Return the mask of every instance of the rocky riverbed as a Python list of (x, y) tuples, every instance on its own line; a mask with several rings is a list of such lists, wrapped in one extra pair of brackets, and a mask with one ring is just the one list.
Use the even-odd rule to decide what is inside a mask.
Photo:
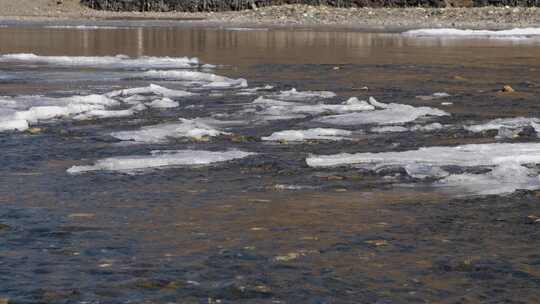
[(429, 27), (486, 28), (504, 28), (540, 26), (540, 8), (532, 7), (492, 7), (470, 8), (339, 8), (324, 6), (291, 5), (276, 6), (240, 11), (215, 13), (211, 12), (197, 13), (175, 12), (116, 12), (95, 10), (82, 6), (75, 0), (52, 1), (48, 0), (24, 0), (15, 2), (8, 0), (0, 0), (0, 20), (67, 20), (122, 19), (158, 19), (173, 20), (195, 25), (222, 25), (272, 27), (330, 27), (364, 29), (395, 29)]

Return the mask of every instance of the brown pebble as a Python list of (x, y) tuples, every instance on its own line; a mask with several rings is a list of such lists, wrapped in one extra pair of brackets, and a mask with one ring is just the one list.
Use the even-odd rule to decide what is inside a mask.
[(511, 93), (516, 91), (509, 85), (504, 85), (501, 91), (507, 93)]

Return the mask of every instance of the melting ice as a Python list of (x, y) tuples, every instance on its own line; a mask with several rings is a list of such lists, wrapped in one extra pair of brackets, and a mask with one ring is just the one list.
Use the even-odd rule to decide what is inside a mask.
[[(399, 152), (365, 153), (350, 154), (345, 153), (323, 156), (312, 155), (305, 160), (310, 167), (327, 167), (347, 165), (355, 165), (374, 170), (387, 166), (396, 166), (403, 167), (411, 177), (422, 178), (429, 177), (439, 179), (434, 186), (456, 187), (468, 192), (479, 194), (497, 194), (513, 192), (517, 189), (536, 189), (540, 188), (539, 170), (533, 165), (540, 164), (540, 143), (519, 143), (515, 144), (501, 143), (493, 144), (476, 144), (451, 147), (427, 147), (414, 150)], [(463, 168), (486, 167), (491, 168), (489, 172), (480, 174), (466, 173), (453, 174), (445, 169), (451, 166), (457, 166)]]
[(422, 29), (407, 31), (402, 34), (406, 36), (425, 37), (462, 37), (466, 38), (471, 37), (476, 38), (481, 37), (511, 39), (518, 38), (540, 38), (540, 28), (518, 28), (507, 30), (501, 30), (497, 31), (489, 30), (465, 30), (450, 28), (443, 28), (439, 29)]
[(465, 129), (472, 132), (478, 133), (490, 130), (497, 130), (498, 134), (496, 138), (502, 139), (507, 138), (511, 139), (517, 137), (520, 133), (524, 131), (524, 128), (529, 127), (535, 130), (537, 137), (540, 133), (540, 119), (534, 118), (517, 117), (515, 118), (505, 118), (495, 119), (483, 124), (480, 124), (465, 126)]
[(20, 54), (10, 54), (0, 55), (0, 62), (35, 63), (75, 67), (90, 67), (105, 68), (109, 69), (118, 68), (128, 69), (133, 68), (139, 69), (160, 68), (189, 68), (196, 67), (199, 63), (198, 58), (178, 57), (152, 57), (146, 56), (135, 58), (123, 55), (95, 57), (81, 56), (41, 56), (33, 54), (18, 53)]
[(134, 172), (152, 168), (165, 168), (173, 166), (185, 166), (206, 165), (238, 159), (244, 158), (256, 154), (237, 150), (221, 152), (216, 152), (200, 150), (177, 150), (173, 151), (152, 151), (150, 155), (136, 156), (128, 156), (114, 157), (98, 160), (95, 164), (87, 166), (73, 166), (66, 171), (71, 174), (83, 173), (90, 171), (100, 171), (98, 170), (109, 171)]
[(158, 143), (167, 141), (170, 138), (180, 138), (185, 137), (199, 140), (205, 137), (213, 137), (226, 134), (230, 134), (212, 127), (204, 122), (197, 120), (180, 119), (180, 122), (176, 123), (168, 123), (142, 127), (141, 129), (132, 131), (123, 131), (111, 133), (111, 136), (124, 141), (132, 141), (142, 143)]
[(347, 130), (324, 128), (313, 128), (315, 129), (299, 130), (288, 130), (276, 132), (266, 137), (262, 137), (262, 140), (267, 141), (294, 141), (317, 140), (342, 140), (351, 139), (352, 132)]
[(203, 86), (209, 88), (243, 88), (247, 87), (247, 82), (244, 78), (234, 79), (210, 73), (194, 71), (176, 70), (151, 70), (143, 73), (142, 76), (149, 79), (159, 79), (174, 80), (190, 82), (198, 82), (203, 83)]
[(358, 112), (336, 115), (326, 116), (316, 119), (316, 121), (333, 125), (352, 125), (373, 124), (388, 125), (406, 123), (414, 121), (420, 118), (432, 116), (447, 116), (451, 114), (435, 108), (427, 107), (416, 107), (403, 104), (391, 103), (387, 104), (376, 101), (376, 100), (370, 96), (369, 103), (373, 110), (373, 111)]

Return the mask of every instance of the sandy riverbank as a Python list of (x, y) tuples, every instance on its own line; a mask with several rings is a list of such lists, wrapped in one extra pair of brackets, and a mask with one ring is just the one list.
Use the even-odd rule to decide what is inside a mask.
[(498, 29), (520, 27), (535, 27), (540, 26), (540, 8), (504, 7), (462, 8), (336, 8), (322, 6), (318, 7), (313, 7), (302, 5), (290, 5), (235, 12), (201, 13), (169, 12), (165, 13), (149, 12), (110, 12), (93, 10), (80, 5), (77, 0), (65, 0), (60, 4), (51, 0), (22, 0), (15, 2), (11, 0), (0, 0), (0, 21), (79, 21), (121, 19), (142, 19), (177, 20), (183, 22), (197, 24), (217, 24), (231, 26), (286, 27), (327, 27), (357, 29), (397, 30), (411, 28), (442, 27)]

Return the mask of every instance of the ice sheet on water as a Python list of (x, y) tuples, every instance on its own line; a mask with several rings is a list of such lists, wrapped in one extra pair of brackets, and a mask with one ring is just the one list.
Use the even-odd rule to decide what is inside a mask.
[(505, 118), (495, 119), (483, 124), (479, 124), (467, 126), (464, 127), (466, 130), (477, 133), (486, 131), (491, 130), (498, 130), (497, 138), (503, 139), (504, 138), (512, 138), (517, 137), (519, 133), (523, 131), (524, 128), (529, 127), (533, 128), (537, 135), (540, 135), (540, 119), (536, 118), (517, 117), (515, 118)]
[(292, 90), (282, 91), (277, 94), (269, 95), (270, 99), (271, 98), (282, 100), (293, 101), (299, 101), (313, 99), (319, 99), (332, 98), (337, 96), (334, 92), (326, 91), (298, 91), (294, 88), (290, 89)]
[(77, 67), (116, 68), (130, 69), (171, 68), (191, 68), (197, 66), (199, 62), (198, 58), (178, 57), (155, 57), (145, 56), (134, 58), (125, 55), (107, 56), (44, 56), (28, 53), (19, 53), (15, 54), (10, 54), (0, 55), (0, 62), (38, 63), (43, 64)]
[(355, 97), (349, 99), (341, 104), (326, 104), (322, 103), (312, 104), (301, 102), (285, 101), (274, 99), (270, 99), (263, 97), (259, 97), (246, 109), (246, 113), (250, 112), (262, 117), (266, 120), (278, 120), (299, 118), (303, 118), (309, 115), (319, 115), (325, 113), (333, 114), (360, 111), (369, 111), (374, 109), (374, 106), (365, 101), (360, 100)]
[(443, 124), (437, 123), (432, 123), (430, 124), (423, 125), (417, 124), (409, 127), (399, 126), (386, 126), (374, 127), (370, 129), (371, 132), (378, 133), (392, 133), (397, 132), (418, 131), (422, 131), (426, 132), (439, 130), (444, 128)]
[(86, 30), (99, 30), (97, 29), (104, 30), (109, 30), (124, 29), (128, 29), (128, 27), (111, 26), (107, 26), (87, 25), (53, 25), (49, 26), (44, 26), (44, 28), (51, 29), (65, 29)]
[(244, 158), (256, 154), (237, 150), (218, 152), (199, 150), (174, 150), (172, 151), (152, 151), (150, 155), (130, 156), (112, 157), (99, 160), (92, 165), (84, 166), (73, 166), (66, 171), (71, 174), (76, 174), (91, 171), (109, 171), (132, 172), (142, 171), (146, 169), (157, 168), (167, 168), (177, 166), (186, 166), (207, 165)]
[(150, 79), (162, 79), (183, 81), (201, 83), (204, 87), (211, 88), (243, 88), (247, 87), (247, 82), (244, 78), (234, 79), (210, 73), (194, 71), (176, 70), (150, 70), (142, 73), (142, 77)]
[(88, 95), (84, 96), (75, 96), (59, 98), (55, 98), (40, 96), (0, 97), (0, 131), (14, 130), (23, 131), (27, 129), (31, 125), (43, 120), (49, 120), (55, 118), (62, 118), (69, 117), (83, 113), (95, 111), (104, 111), (106, 107), (114, 106), (120, 104), (116, 100), (100, 95)]
[(336, 125), (354, 125), (371, 124), (388, 125), (412, 122), (420, 118), (432, 116), (447, 116), (451, 114), (435, 108), (427, 107), (416, 107), (403, 104), (391, 103), (387, 104), (376, 101), (373, 97), (370, 97), (369, 104), (376, 109), (371, 111), (349, 113), (345, 114), (326, 116), (316, 119), (316, 121), (327, 124)]
[(351, 139), (352, 132), (347, 130), (336, 129), (326, 128), (312, 128), (314, 129), (300, 130), (288, 130), (276, 132), (267, 137), (262, 137), (262, 140), (267, 141), (295, 141), (318, 140), (329, 140), (334, 141)]
[(167, 123), (143, 127), (139, 130), (115, 132), (110, 135), (124, 141), (132, 141), (142, 143), (161, 143), (166, 141), (171, 138), (179, 138), (186, 137), (200, 140), (205, 137), (213, 137), (226, 134), (229, 134), (211, 126), (201, 121), (197, 120), (180, 119), (180, 122), (176, 123)]
[(482, 37), (502, 39), (509, 38), (507, 39), (522, 38), (540, 38), (540, 28), (516, 28), (508, 30), (464, 30), (452, 28), (442, 28), (438, 29), (424, 29), (412, 30), (404, 32), (403, 35), (407, 36), (422, 37), (456, 37), (475, 38)]
[(451, 96), (451, 95), (445, 92), (437, 92), (430, 95), (420, 95), (415, 97), (417, 98), (425, 101), (429, 101), (439, 99), (447, 98)]
[[(426, 147), (415, 150), (399, 152), (365, 153), (350, 154), (346, 153), (322, 156), (312, 155), (305, 160), (310, 167), (327, 167), (349, 165), (355, 165), (375, 170), (387, 166), (400, 166), (406, 169), (409, 175), (419, 178), (429, 177), (439, 179), (434, 185), (444, 187), (457, 187), (476, 194), (496, 194), (513, 192), (517, 189), (540, 189), (539, 169), (529, 165), (540, 164), (540, 143), (495, 143), (493, 144), (475, 144), (452, 147)], [(444, 166), (473, 167), (490, 167), (491, 171), (479, 174), (466, 173), (452, 174), (444, 170)]]
[(152, 108), (160, 108), (164, 109), (169, 108), (174, 108), (179, 106), (179, 103), (168, 98), (161, 98), (163, 99), (158, 99), (151, 101), (153, 102), (146, 103), (146, 105)]
[(153, 84), (148, 85), (150, 86), (144, 87), (139, 87), (126, 89), (118, 90), (113, 91), (106, 94), (105, 95), (109, 97), (128, 97), (133, 95), (148, 94), (152, 94), (170, 98), (185, 97), (195, 95), (197, 94), (183, 90), (175, 90)]

